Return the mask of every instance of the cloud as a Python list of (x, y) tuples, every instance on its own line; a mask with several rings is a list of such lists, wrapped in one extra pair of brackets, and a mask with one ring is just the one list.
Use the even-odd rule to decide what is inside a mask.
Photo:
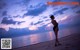
[[(0, 14), (2, 14), (2, 16), (7, 15), (5, 14), (12, 16), (19, 16), (17, 15), (22, 16), (23, 16), (23, 14), (27, 12), (26, 8), (28, 7), (23, 3), (26, 1), (27, 4), (30, 0), (14, 0), (15, 1), (7, 0), (0, 0), (0, 8), (2, 8), (2, 11), (1, 9)], [(5, 4), (4, 5), (4, 3), (5, 3)], [(4, 9), (3, 10), (3, 8), (4, 8)]]
[(3, 9), (7, 4), (2, 0), (0, 0), (0, 9)]
[(22, 0), (23, 4), (27, 6), (31, 0), (23, 0), (23, 2)]
[[(42, 27), (47, 24), (49, 23), (49, 19), (47, 15), (49, 15), (49, 13), (47, 13), (49, 12), (51, 13), (51, 10), (53, 9), (49, 9), (45, 10), (42, 14), (41, 14), (38, 16), (32, 17), (34, 16), (26, 16), (26, 14), (24, 18), (20, 17), (10, 17), (9, 19), (9, 17), (2, 20), (4, 21), (2, 25), (2, 27), (0, 27), (1, 28), (6, 29), (4, 30), (9, 31), (10, 28), (17, 29), (21, 29), (25, 28), (31, 30), (36, 30), (40, 27)], [(48, 12), (47, 12), (47, 10), (49, 11)], [(5, 28), (3, 27), (6, 26)], [(25, 22), (22, 22), (23, 21)], [(45, 21), (46, 21), (46, 22), (45, 23)], [(35, 25), (35, 26), (34, 27), (34, 25)]]
[(71, 8), (74, 9), (80, 6), (78, 5), (76, 5)]
[(33, 25), (29, 27), (29, 30), (37, 30), (39, 28), (35, 25)]
[(38, 22), (34, 24), (34, 25), (44, 22), (42, 21), (38, 21)]
[[(38, 28), (43, 26), (47, 24), (48, 23), (50, 22), (47, 21), (45, 22), (46, 19), (42, 20), (44, 19), (40, 20), (38, 20), (42, 17), (34, 17), (26, 16), (28, 17), (21, 18), (19, 17), (15, 18), (11, 18), (11, 20), (6, 18), (6, 17), (3, 19), (1, 24), (0, 25), (1, 27), (0, 28), (2, 28), (6, 30), (7, 31), (9, 31), (9, 28), (18, 29), (28, 28), (30, 30), (37, 30)], [(22, 21), (23, 21), (23, 22), (22, 23)], [(34, 24), (31, 24), (32, 23)]]
[(26, 9), (25, 11), (26, 7), (16, 4), (14, 4), (11, 8), (10, 6), (10, 10), (9, 8), (7, 14), (11, 16), (19, 16), (17, 15), (22, 16), (28, 11)]
[(0, 28), (2, 28), (6, 30), (7, 31), (9, 31), (9, 26), (5, 24), (0, 24)]
[(7, 11), (3, 11), (2, 16), (6, 16), (7, 15)]
[(75, 13), (80, 14), (80, 10)]
[(15, 24), (17, 22), (10, 19), (9, 21), (7, 17), (4, 17), (1, 23), (4, 24)]
[[(37, 8), (34, 8), (34, 9), (28, 10), (28, 13), (29, 13), (29, 10), (32, 14), (27, 15), (27, 12), (26, 15), (23, 16), (23, 18), (22, 17), (20, 17), (20, 15), (15, 17), (12, 17), (9, 19), (9, 18), (7, 19), (7, 18), (5, 20), (3, 19), (4, 22), (0, 25), (1, 26), (0, 28), (4, 28), (6, 31), (9, 31), (11, 27), (12, 29), (22, 29), (25, 28), (32, 31), (34, 30), (38, 30), (40, 28), (40, 29), (43, 29), (42, 31), (44, 31), (45, 30), (45, 27), (50, 27), (51, 26), (50, 23), (51, 23), (51, 20), (49, 19), (49, 15), (54, 12), (52, 10), (54, 9), (52, 7), (48, 7), (45, 5), (43, 6), (43, 5)], [(17, 11), (20, 10), (20, 13), (19, 14), (21, 14), (21, 11), (25, 9), (16, 9), (16, 8), (14, 9), (15, 10), (16, 9)], [(62, 9), (61, 10), (59, 9), (59, 11), (64, 11), (67, 10), (67, 8), (64, 8)], [(60, 19), (65, 20), (66, 18), (58, 16), (58, 18), (60, 17)], [(19, 12), (16, 12), (14, 10), (15, 14)], [(10, 13), (14, 15), (14, 13)], [(56, 19), (60, 21), (59, 19)], [(35, 14), (35, 12), (37, 13)], [(22, 21), (24, 21), (23, 23)], [(64, 18), (64, 19), (61, 18)], [(44, 7), (44, 6), (46, 6)], [(42, 27), (44, 27), (42, 28)], [(13, 6), (14, 7), (14, 6)], [(20, 7), (19, 8), (20, 8)], [(13, 11), (12, 12), (13, 12)], [(56, 12), (56, 11), (55, 12)], [(24, 14), (24, 13), (23, 13)], [(44, 28), (44, 29), (43, 28)]]
[(0, 17), (0, 25), (3, 19), (3, 17)]
[(44, 16), (43, 19), (46, 19), (47, 17), (48, 16)]
[(69, 17), (67, 16), (64, 17), (60, 19), (62, 21), (67, 19)]
[(63, 9), (56, 11), (53, 13), (54, 15), (59, 14), (61, 14), (59, 15), (63, 14), (64, 11), (68, 10), (68, 8), (63, 8)]
[(10, 20), (8, 17), (4, 17), (1, 22), (1, 24), (19, 24), (24, 22), (26, 21), (15, 21), (10, 18)]
[(41, 7), (33, 9), (34, 10), (27, 10), (29, 11), (25, 14), (23, 15), (27, 15), (36, 16), (40, 14), (47, 9), (47, 5), (42, 5)]
[[(1, 34), (6, 33), (6, 32), (7, 31), (2, 28), (0, 28), (0, 34), (2, 36)], [(0, 36), (0, 38), (1, 38), (1, 37)]]

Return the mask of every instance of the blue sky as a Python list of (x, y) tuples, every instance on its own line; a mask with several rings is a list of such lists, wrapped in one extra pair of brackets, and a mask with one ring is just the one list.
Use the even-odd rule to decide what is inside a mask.
[[(56, 6), (55, 5), (47, 5), (46, 3), (47, 3), (48, 1), (53, 1), (53, 2), (57, 0), (14, 0), (12, 1), (12, 0), (0, 0), (0, 34), (2, 34), (3, 35), (4, 33), (10, 34), (15, 31), (14, 35), (16, 35), (16, 34), (28, 34), (28, 35), (32, 33), (45, 32), (52, 30), (53, 25), (51, 24), (51, 21), (50, 18), (49, 18), (52, 13), (55, 16), (55, 18), (59, 24), (59, 26), (65, 26), (66, 25), (66, 26), (69, 25), (68, 23), (70, 22), (71, 23), (70, 26), (72, 26), (73, 24), (78, 23), (77, 21), (79, 21), (80, 19), (77, 20), (74, 20), (75, 18), (77, 19), (76, 16), (79, 16), (80, 13), (80, 5), (56, 5)], [(60, 1), (69, 1), (69, 0), (60, 0)], [(71, 0), (71, 1), (74, 1), (74, 0)], [(79, 0), (76, 0), (76, 1), (79, 1)], [(76, 21), (75, 23), (73, 22)], [(16, 29), (17, 31), (15, 31)], [(73, 15), (73, 14), (75, 14)], [(50, 28), (48, 29), (48, 28)], [(18, 32), (19, 31), (19, 33)]]

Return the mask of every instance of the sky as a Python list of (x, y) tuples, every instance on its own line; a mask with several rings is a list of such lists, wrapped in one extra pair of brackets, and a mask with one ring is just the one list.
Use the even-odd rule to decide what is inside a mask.
[[(47, 5), (47, 2), (52, 1), (50, 2), (61, 1), (66, 1), (64, 2), (72, 1), (76, 1), (74, 0), (12, 0), (14, 1), (10, 0), (0, 0), (0, 34), (3, 35), (7, 34), (11, 35), (10, 34), (15, 36), (16, 34), (20, 35), (24, 34), (29, 35), (35, 33), (39, 33), (51, 31), (53, 26), (51, 23), (50, 15), (54, 15), (55, 16), (55, 20), (58, 22), (60, 27), (63, 28), (62, 26), (67, 26), (65, 27), (71, 26), (75, 26), (76, 24), (74, 23), (78, 23), (79, 25), (78, 21), (80, 20), (80, 14), (79, 16), (80, 12), (80, 5)], [(77, 3), (79, 0), (76, 0)]]

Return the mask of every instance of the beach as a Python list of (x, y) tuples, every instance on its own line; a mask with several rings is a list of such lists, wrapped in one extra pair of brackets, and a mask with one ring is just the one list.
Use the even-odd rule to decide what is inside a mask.
[(55, 45), (55, 39), (50, 41), (43, 42), (31, 45), (20, 47), (12, 49), (15, 50), (80, 50), (80, 34), (79, 33), (75, 33), (64, 37), (59, 38), (59, 40), (61, 44), (61, 45), (55, 47), (54, 43)]

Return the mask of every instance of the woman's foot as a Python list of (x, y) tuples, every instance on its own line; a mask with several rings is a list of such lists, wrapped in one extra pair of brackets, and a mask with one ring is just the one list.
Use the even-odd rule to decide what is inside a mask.
[(55, 47), (61, 45), (61, 43), (57, 43), (56, 42)]
[(59, 45), (55, 44), (55, 47)]

